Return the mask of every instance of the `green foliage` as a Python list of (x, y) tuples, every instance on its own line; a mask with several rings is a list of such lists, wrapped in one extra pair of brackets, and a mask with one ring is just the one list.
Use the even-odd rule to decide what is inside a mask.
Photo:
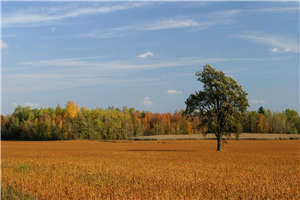
[(232, 132), (232, 130), (242, 116), (245, 112), (248, 106), (247, 94), (237, 82), (232, 78), (225, 75), (222, 71), (218, 71), (209, 65), (205, 65), (202, 72), (196, 72), (197, 80), (203, 83), (203, 90), (197, 91), (189, 96), (185, 103), (186, 103), (186, 107), (185, 114), (193, 116), (198, 115), (201, 119), (203, 125), (207, 125), (209, 127), (208, 131), (214, 133), (218, 140), (218, 144), (217, 149), (220, 150), (221, 140), (223, 134)]
[(19, 167), (19, 171), (22, 173), (24, 173), (29, 169), (27, 165), (25, 164), (21, 164)]
[(258, 113), (261, 114), (265, 114), (265, 110), (261, 105), (258, 110)]
[[(237, 138), (241, 132), (258, 133), (256, 132), (273, 133), (300, 133), (300, 118), (298, 114), (295, 110), (287, 109), (283, 112), (272, 112), (269, 110), (264, 110), (264, 114), (254, 111), (247, 112), (242, 114), (243, 109), (236, 108), (237, 105), (247, 106), (242, 98), (236, 98), (236, 94), (242, 93), (236, 82), (230, 79), (222, 77), (224, 74), (218, 72), (219, 81), (215, 81), (215, 86), (206, 87), (207, 90), (191, 95), (187, 101), (188, 105), (185, 114), (189, 111), (189, 117), (183, 116), (183, 110), (175, 111), (173, 114), (169, 113), (154, 113), (136, 110), (133, 108), (124, 107), (121, 109), (111, 107), (106, 109), (99, 108), (93, 109), (89, 109), (86, 107), (79, 108), (74, 102), (69, 102), (67, 108), (62, 108), (59, 104), (55, 109), (51, 108), (30, 109), (30, 107), (24, 107), (18, 106), (12, 114), (7, 116), (1, 116), (1, 138), (5, 140), (57, 140), (80, 139), (106, 139), (110, 140), (115, 139), (125, 139), (132, 136), (176, 134), (197, 134), (218, 131), (218, 121), (217, 108), (212, 106), (214, 102), (203, 97), (204, 93), (212, 90), (211, 97), (215, 97), (218, 94), (221, 98), (218, 100), (227, 100), (234, 99), (233, 103), (229, 105), (228, 101), (224, 101), (219, 108), (220, 111), (224, 111), (224, 120), (222, 130), (224, 134), (235, 133)], [(211, 110), (209, 112), (205, 110), (204, 104), (198, 104), (200, 99), (202, 103), (210, 103)], [(223, 92), (216, 89), (220, 86), (225, 89), (229, 87), (231, 92)], [(238, 88), (237, 92), (232, 92), (233, 88)], [(228, 85), (224, 86), (223, 78)], [(229, 86), (229, 83), (233, 83), (233, 86)]]
[(287, 109), (283, 112), (273, 112), (269, 110), (265, 110), (265, 111), (262, 118), (261, 116), (262, 114), (258, 112), (253, 111), (246, 113), (246, 114), (242, 122), (243, 126), (243, 130), (244, 132), (255, 133), (260, 132), (260, 127), (259, 129), (260, 123), (262, 127), (263, 125), (263, 132), (266, 133), (299, 133), (300, 131), (300, 118), (296, 110)]
[(1, 187), (1, 199), (6, 200), (34, 200), (34, 197), (33, 197), (28, 194), (24, 194), (23, 192), (19, 191), (12, 186), (7, 186), (5, 187)]
[(1, 133), (2, 139), (25, 140), (57, 140), (80, 139), (125, 139), (134, 136), (148, 135), (173, 134), (183, 134), (188, 133), (188, 123), (194, 127), (198, 126), (199, 120), (189, 121), (181, 116), (182, 111), (176, 112), (172, 115), (169, 113), (163, 114), (137, 111), (133, 108), (124, 107), (121, 109), (110, 107), (106, 109), (97, 108), (90, 110), (85, 107), (80, 108), (73, 102), (69, 101), (65, 108), (61, 108), (59, 104), (55, 109), (51, 108), (31, 109), (28, 107), (17, 107), (11, 116), (1, 116)]

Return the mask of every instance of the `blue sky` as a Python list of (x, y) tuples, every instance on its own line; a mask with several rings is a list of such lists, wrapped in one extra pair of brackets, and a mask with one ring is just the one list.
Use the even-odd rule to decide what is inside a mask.
[(185, 108), (184, 102), (188, 95), (203, 86), (195, 79), (195, 72), (201, 70), (204, 64), (209, 64), (235, 78), (247, 92), (251, 110), (256, 110), (260, 105), (278, 112), (286, 108), (299, 109), (299, 3), (295, 2), (215, 2), (211, 3), (201, 2), (91, 2), (2, 2), (2, 37), (1, 41), (2, 61), (2, 112), (6, 114), (11, 113), (17, 105), (36, 107), (53, 107), (58, 104), (65, 105), (68, 100), (73, 100), (81, 106), (88, 106), (89, 108), (113, 106), (118, 107), (126, 106), (156, 112), (170, 112)]

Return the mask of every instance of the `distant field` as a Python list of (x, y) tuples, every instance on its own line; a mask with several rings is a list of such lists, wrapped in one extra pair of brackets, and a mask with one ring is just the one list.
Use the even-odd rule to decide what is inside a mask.
[[(215, 135), (213, 134), (208, 134), (205, 136), (201, 134), (194, 134), (192, 135), (161, 135), (147, 136), (131, 137), (128, 139), (133, 140), (209, 140), (216, 139)], [(300, 139), (300, 134), (279, 134), (259, 133), (242, 133), (239, 137), (240, 140), (277, 140), (296, 139)], [(236, 139), (233, 133), (232, 136), (228, 138), (224, 136), (225, 139)]]
[(211, 140), (188, 140), (182, 141), (173, 140), (169, 141), (116, 141), (110, 142), (88, 141), (52, 141), (44, 142), (2, 141), (2, 199), (42, 199), (48, 200), (71, 199), (163, 199), (277, 199), (295, 200), (300, 198), (300, 140), (251, 141), (247, 140), (239, 141), (228, 141), (222, 152), (216, 152), (216, 142)]

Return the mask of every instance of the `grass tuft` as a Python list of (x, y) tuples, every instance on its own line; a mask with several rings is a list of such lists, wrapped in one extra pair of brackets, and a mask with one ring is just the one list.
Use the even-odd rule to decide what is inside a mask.
[(12, 186), (7, 186), (5, 187), (1, 187), (1, 199), (4, 200), (34, 200), (34, 198), (28, 194), (24, 194), (23, 192), (19, 191)]

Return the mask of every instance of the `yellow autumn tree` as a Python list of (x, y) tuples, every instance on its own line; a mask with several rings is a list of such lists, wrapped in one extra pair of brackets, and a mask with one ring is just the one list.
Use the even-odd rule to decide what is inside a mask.
[(85, 112), (89, 111), (88, 107), (84, 106), (80, 109), (84, 112)]
[(56, 126), (60, 128), (62, 128), (63, 123), (62, 116), (58, 115), (57, 117), (56, 115), (55, 122)]
[(270, 126), (268, 121), (266, 121), (265, 126), (265, 132), (268, 133), (270, 132)]
[(79, 111), (79, 106), (75, 103), (71, 101), (68, 101), (65, 109), (66, 111), (67, 116), (71, 118), (72, 119), (76, 117), (78, 115)]
[(262, 114), (260, 114), (259, 119), (259, 131), (260, 133), (264, 132), (264, 115)]
[(192, 123), (191, 121), (187, 120), (186, 124), (187, 122), (186, 126), (187, 124), (187, 133), (189, 134), (193, 134), (193, 130)]

